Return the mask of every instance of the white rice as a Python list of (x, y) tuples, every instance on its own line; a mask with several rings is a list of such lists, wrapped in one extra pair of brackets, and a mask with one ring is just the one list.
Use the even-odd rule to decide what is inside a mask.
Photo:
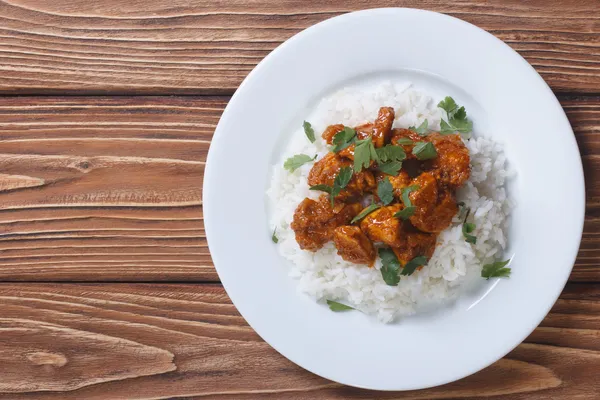
[(319, 134), (330, 124), (342, 123), (351, 126), (374, 120), (381, 106), (392, 106), (396, 113), (394, 127), (406, 128), (410, 126), (417, 126), (427, 119), (431, 130), (439, 130), (440, 119), (445, 112), (436, 106), (440, 99), (433, 99), (408, 84), (385, 83), (369, 90), (353, 88), (344, 89), (321, 101), (314, 114), (307, 119), (313, 126), (317, 139), (314, 143), (309, 143), (301, 127), (293, 136), (277, 164), (273, 166), (273, 176), (267, 194), (271, 204), (271, 227), (277, 230), (279, 253), (291, 262), (290, 276), (298, 280), (298, 289), (318, 300), (336, 300), (350, 305), (385, 322), (452, 301), (474, 280), (479, 278), (483, 265), (501, 257), (507, 244), (506, 235), (510, 205), (504, 186), (507, 174), (502, 146), (491, 140), (478, 136), (465, 141), (470, 152), (472, 169), (470, 180), (457, 193), (458, 199), (472, 209), (476, 229), (477, 245), (465, 242), (462, 231), (462, 222), (456, 216), (452, 225), (440, 234), (434, 254), (426, 267), (410, 276), (402, 276), (398, 286), (388, 286), (382, 279), (380, 271), (381, 263), (378, 259), (374, 268), (347, 262), (342, 259), (331, 242), (315, 253), (301, 250), (290, 227), (296, 207), (306, 196), (315, 199), (322, 193), (308, 190), (307, 177), (313, 163), (306, 164), (291, 174), (283, 168), (283, 162), (290, 156), (302, 153), (320, 158), (330, 150)]

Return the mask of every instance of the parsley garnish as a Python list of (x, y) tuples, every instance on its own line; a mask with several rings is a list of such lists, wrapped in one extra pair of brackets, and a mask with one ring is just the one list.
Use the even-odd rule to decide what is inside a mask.
[(406, 154), (403, 148), (399, 146), (391, 145), (386, 145), (386, 146), (376, 149), (376, 152), (379, 159), (383, 163), (391, 161), (402, 161), (406, 159)]
[(406, 207), (399, 211), (394, 214), (393, 216), (397, 218), (401, 218), (402, 220), (406, 220), (414, 214), (416, 210), (416, 206), (409, 206), (411, 207)]
[(464, 106), (459, 107), (452, 97), (448, 96), (437, 105), (446, 111), (447, 115), (447, 121), (441, 119), (440, 126), (441, 128), (440, 133), (445, 134), (452, 134), (456, 132), (464, 133), (468, 133), (472, 131), (473, 123), (467, 118), (467, 114)]
[(315, 141), (315, 136), (314, 131), (310, 123), (306, 121), (304, 121), (303, 124), (303, 126), (305, 134), (311, 143), (314, 143)]
[(297, 154), (287, 159), (284, 163), (284, 168), (290, 171), (291, 172), (293, 172), (300, 167), (306, 163), (315, 160), (317, 156), (313, 158), (307, 155), (303, 154)]
[(354, 308), (338, 302), (330, 300), (327, 300), (327, 303), (330, 309), (331, 310), (335, 312), (352, 310), (356, 310)]
[(272, 239), (273, 243), (276, 243), (277, 245), (278, 241), (279, 241), (277, 236), (276, 235), (276, 229), (278, 228), (274, 228), (274, 230), (272, 234)]
[(511, 273), (511, 268), (504, 267), (512, 260), (508, 259), (509, 260), (495, 262), (491, 264), (484, 265), (481, 274), (482, 277), (488, 279), (495, 277), (509, 277)]
[(344, 127), (343, 130), (335, 134), (332, 140), (333, 147), (332, 152), (336, 153), (348, 147), (355, 142), (356, 138), (356, 131), (349, 127)]
[(425, 256), (418, 256), (406, 263), (406, 264), (402, 270), (401, 275), (409, 276), (413, 274), (417, 267), (424, 265), (426, 265), (428, 260)]
[(344, 167), (340, 169), (338, 174), (334, 180), (333, 186), (322, 184), (315, 185), (310, 187), (310, 190), (314, 190), (323, 191), (330, 194), (330, 199), (331, 205), (333, 208), (335, 198), (347, 185), (352, 178), (353, 172), (351, 167)]
[(353, 224), (361, 220), (369, 214), (374, 211), (381, 207), (380, 206), (376, 204), (371, 204), (360, 212), (360, 213), (351, 220), (351, 224)]
[(378, 169), (382, 172), (386, 174), (394, 176), (398, 175), (399, 172), (402, 167), (402, 162), (398, 161), (388, 161), (390, 162), (382, 163), (378, 163)]
[(377, 194), (380, 199), (384, 205), (388, 205), (392, 202), (394, 198), (393, 193), (393, 188), (389, 180), (390, 179), (386, 177), (380, 181), (377, 188)]
[(361, 140), (357, 140), (355, 149), (354, 154), (354, 171), (359, 172), (364, 168), (368, 168), (372, 160), (379, 162), (379, 158), (372, 142), (371, 137), (366, 138), (368, 139)]
[(397, 286), (400, 280), (398, 273), (400, 269), (400, 263), (397, 258), (395, 254), (391, 249), (385, 248), (381, 248), (377, 251), (382, 261), (382, 267), (380, 271), (383, 279), (386, 284), (392, 286)]
[(419, 189), (421, 187), (418, 185), (412, 185), (406, 187), (402, 189), (401, 197), (405, 207), (412, 207), (412, 204), (409, 197), (410, 192), (414, 191)]
[(413, 145), (414, 143), (411, 139), (407, 138), (399, 138), (396, 142), (401, 145)]
[(417, 133), (421, 136), (426, 136), (428, 132), (428, 121), (426, 118), (422, 124), (417, 127), (412, 126), (407, 129), (409, 129)]
[(474, 223), (467, 223), (467, 218), (469, 217), (470, 213), (470, 208), (467, 208), (463, 223), (462, 230), (463, 235), (468, 243), (476, 244), (477, 240), (476, 236), (470, 234), (475, 230), (476, 226)]
[(437, 152), (433, 144), (429, 142), (419, 142), (415, 144), (412, 150), (412, 154), (416, 156), (417, 159), (422, 160), (428, 160), (437, 157)]

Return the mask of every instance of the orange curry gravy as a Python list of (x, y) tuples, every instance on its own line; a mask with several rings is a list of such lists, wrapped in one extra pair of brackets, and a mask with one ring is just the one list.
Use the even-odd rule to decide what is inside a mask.
[[(437, 234), (448, 227), (457, 211), (456, 190), (466, 182), (470, 175), (470, 159), (468, 150), (458, 134), (443, 135), (433, 131), (424, 137), (409, 129), (393, 129), (394, 111), (391, 107), (381, 107), (376, 121), (355, 127), (357, 140), (362, 140), (370, 137), (375, 148), (391, 145), (401, 146), (407, 154), (402, 167), (396, 176), (384, 174), (374, 162), (367, 168), (353, 174), (348, 184), (335, 198), (332, 207), (329, 195), (324, 194), (317, 200), (306, 198), (297, 207), (291, 225), (300, 248), (309, 251), (316, 251), (329, 241), (333, 241), (340, 256), (346, 261), (373, 266), (377, 253), (376, 248), (382, 246), (390, 247), (396, 255), (402, 266), (417, 256), (431, 257), (435, 249)], [(351, 145), (337, 153), (330, 152), (314, 164), (308, 176), (308, 185), (332, 185), (341, 168), (353, 166), (355, 144)], [(380, 202), (377, 192), (378, 183), (387, 176), (393, 189), (394, 198), (392, 202), (373, 211), (361, 220), (351, 224), (352, 219), (362, 211), (365, 198), (369, 196)], [(434, 145), (437, 155), (432, 159), (421, 161), (411, 153), (416, 142), (428, 142)], [(413, 215), (404, 220), (393, 215), (405, 207), (402, 198), (403, 189), (409, 186), (419, 187), (407, 194), (414, 209)], [(338, 124), (327, 127), (321, 136), (331, 145), (335, 135), (344, 129), (344, 125)]]

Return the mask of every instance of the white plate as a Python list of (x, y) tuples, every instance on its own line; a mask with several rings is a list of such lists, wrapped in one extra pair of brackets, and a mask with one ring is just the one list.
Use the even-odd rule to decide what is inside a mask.
[[(413, 9), (377, 9), (343, 15), (318, 24), (294, 36), (266, 57), (247, 77), (229, 103), (219, 123), (210, 147), (204, 181), (204, 205), (205, 225), (211, 254), (223, 285), (241, 314), (263, 339), (291, 361), (323, 377), (349, 385), (380, 390), (404, 390), (430, 387), (459, 379), (484, 368), (506, 354), (528, 336), (554, 304), (571, 271), (581, 238), (585, 204), (583, 175), (580, 157), (571, 127), (554, 95), (534, 69), (506, 44), (473, 25), (445, 15)], [(383, 325), (358, 313), (335, 313), (297, 293), (294, 281), (287, 276), (288, 266), (271, 241), (265, 195), (270, 175), (270, 167), (293, 128), (299, 126), (319, 98), (350, 83), (379, 76), (415, 77), (441, 87), (467, 106), (477, 128), (504, 144), (510, 165), (519, 174), (509, 193), (516, 202), (509, 239), (514, 255), (511, 278), (490, 283), (490, 291), (481, 301), (459, 305), (437, 313), (404, 320), (397, 324)]]

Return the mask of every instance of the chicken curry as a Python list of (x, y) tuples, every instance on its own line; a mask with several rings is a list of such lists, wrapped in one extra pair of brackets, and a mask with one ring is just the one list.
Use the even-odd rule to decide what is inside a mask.
[(458, 211), (456, 192), (470, 177), (470, 159), (468, 150), (458, 134), (424, 133), (416, 129), (392, 129), (395, 116), (392, 107), (381, 107), (375, 121), (350, 128), (340, 124), (328, 126), (322, 134), (323, 138), (333, 149), (314, 164), (308, 176), (310, 189), (324, 192), (317, 200), (305, 198), (296, 208), (291, 226), (301, 249), (315, 252), (332, 240), (343, 259), (352, 263), (374, 265), (378, 248), (386, 247), (392, 250), (403, 268), (413, 259), (429, 259), (433, 254), (438, 233), (447, 228)]

